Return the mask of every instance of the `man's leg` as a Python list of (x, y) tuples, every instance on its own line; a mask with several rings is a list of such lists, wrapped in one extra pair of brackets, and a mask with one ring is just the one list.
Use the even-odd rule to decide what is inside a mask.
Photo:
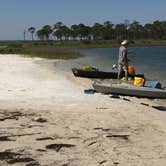
[(125, 71), (125, 76), (127, 82), (128, 80), (128, 66), (124, 66), (123, 70)]
[(127, 82), (128, 80), (128, 72), (129, 71), (125, 70), (125, 76)]
[(121, 77), (122, 70), (122, 66), (120, 65), (118, 65), (118, 72), (117, 79), (120, 79)]

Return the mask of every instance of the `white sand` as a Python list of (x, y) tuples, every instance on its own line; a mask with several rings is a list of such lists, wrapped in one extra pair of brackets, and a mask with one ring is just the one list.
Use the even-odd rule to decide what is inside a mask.
[[(4, 132), (23, 136), (12, 136), (16, 141), (0, 141), (1, 152), (10, 149), (13, 151), (22, 148), (42, 166), (47, 165), (52, 166), (56, 165), (61, 166), (65, 165), (70, 166), (112, 166), (116, 165), (121, 166), (166, 166), (166, 112), (157, 110), (151, 107), (153, 105), (158, 105), (158, 100), (140, 99), (133, 97), (124, 97), (130, 100), (116, 99), (111, 98), (107, 95), (97, 94), (84, 94), (84, 89), (91, 88), (92, 81), (84, 78), (76, 78), (70, 73), (66, 73), (54, 67), (55, 60), (45, 60), (38, 58), (23, 58), (17, 55), (0, 55), (0, 119), (4, 117), (4, 112), (11, 114), (15, 111), (25, 114), (32, 114), (34, 115), (20, 116), (10, 119), (0, 120), (0, 138)], [(63, 147), (57, 152), (56, 150), (46, 149), (46, 145), (57, 143), (66, 143), (76, 145), (73, 147), (67, 148)], [(36, 117), (46, 118), (49, 122), (43, 123), (32, 121)], [(48, 140), (37, 141), (36, 138), (48, 137), (55, 138), (52, 140)], [(7, 165), (7, 159), (2, 160), (0, 154), (0, 165)], [(26, 165), (29, 162), (23, 162), (12, 164), (18, 166)], [(159, 102), (166, 106), (165, 100)], [(148, 107), (139, 103), (145, 103), (150, 105)], [(26, 133), (33, 135), (21, 135)]]

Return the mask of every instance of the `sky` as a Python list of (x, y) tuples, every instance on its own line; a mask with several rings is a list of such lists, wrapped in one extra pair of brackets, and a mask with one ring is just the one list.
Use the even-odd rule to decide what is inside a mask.
[[(38, 30), (42, 28), (42, 26), (47, 25), (53, 25), (60, 21), (69, 26), (76, 24), (82, 23), (91, 26), (97, 22), (102, 24), (106, 21), (111, 21), (113, 24), (122, 23), (127, 19), (131, 22), (135, 20), (139, 21), (141, 24), (150, 23), (156, 20), (166, 21), (166, 0), (0, 0), (0, 40), (23, 40), (23, 32), (30, 27), (34, 27)], [(30, 40), (30, 34), (26, 33), (26, 38)]]

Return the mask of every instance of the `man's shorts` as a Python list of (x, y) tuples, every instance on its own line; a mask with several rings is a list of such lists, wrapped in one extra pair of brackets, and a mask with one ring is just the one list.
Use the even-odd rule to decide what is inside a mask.
[(128, 65), (120, 64), (118, 64), (118, 70), (119, 72), (126, 71), (124, 72), (128, 71)]

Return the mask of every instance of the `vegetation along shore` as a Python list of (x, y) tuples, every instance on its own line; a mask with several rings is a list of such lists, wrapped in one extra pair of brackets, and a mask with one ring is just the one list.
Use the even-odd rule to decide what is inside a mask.
[[(166, 21), (161, 21), (157, 20), (152, 23), (147, 23), (142, 25), (137, 21), (133, 21), (131, 24), (129, 20), (125, 20), (124, 23), (114, 24), (109, 21), (105, 21), (103, 24), (99, 23), (94, 23), (92, 26), (88, 26), (81, 23), (72, 25), (69, 27), (65, 25), (65, 24), (61, 22), (57, 22), (53, 27), (49, 25), (44, 25), (41, 29), (37, 29), (32, 26), (24, 30), (23, 36), (23, 40), (14, 42), (10, 41), (6, 42), (2, 41), (0, 43), (0, 54), (21, 54), (32, 57), (39, 57), (53, 59), (68, 59), (75, 58), (79, 57), (76, 50), (82, 48), (87, 48), (110, 47), (118, 47), (120, 43), (123, 39), (129, 39), (131, 46), (135, 46), (135, 45), (139, 46), (160, 45), (166, 45)], [(27, 40), (27, 35), (31, 35), (31, 40)]]
[[(92, 41), (88, 40), (85, 40), (81, 41), (34, 41), (30, 41), (4, 42), (0, 42), (0, 54), (18, 54), (23, 55), (27, 57), (39, 57), (49, 59), (70, 59), (77, 58), (81, 55), (79, 55), (77, 50), (83, 48), (95, 48), (118, 47), (120, 42), (120, 40), (100, 40)], [(151, 46), (162, 45), (166, 45), (166, 40), (134, 40), (136, 41), (131, 41), (131, 45), (129, 46)]]

